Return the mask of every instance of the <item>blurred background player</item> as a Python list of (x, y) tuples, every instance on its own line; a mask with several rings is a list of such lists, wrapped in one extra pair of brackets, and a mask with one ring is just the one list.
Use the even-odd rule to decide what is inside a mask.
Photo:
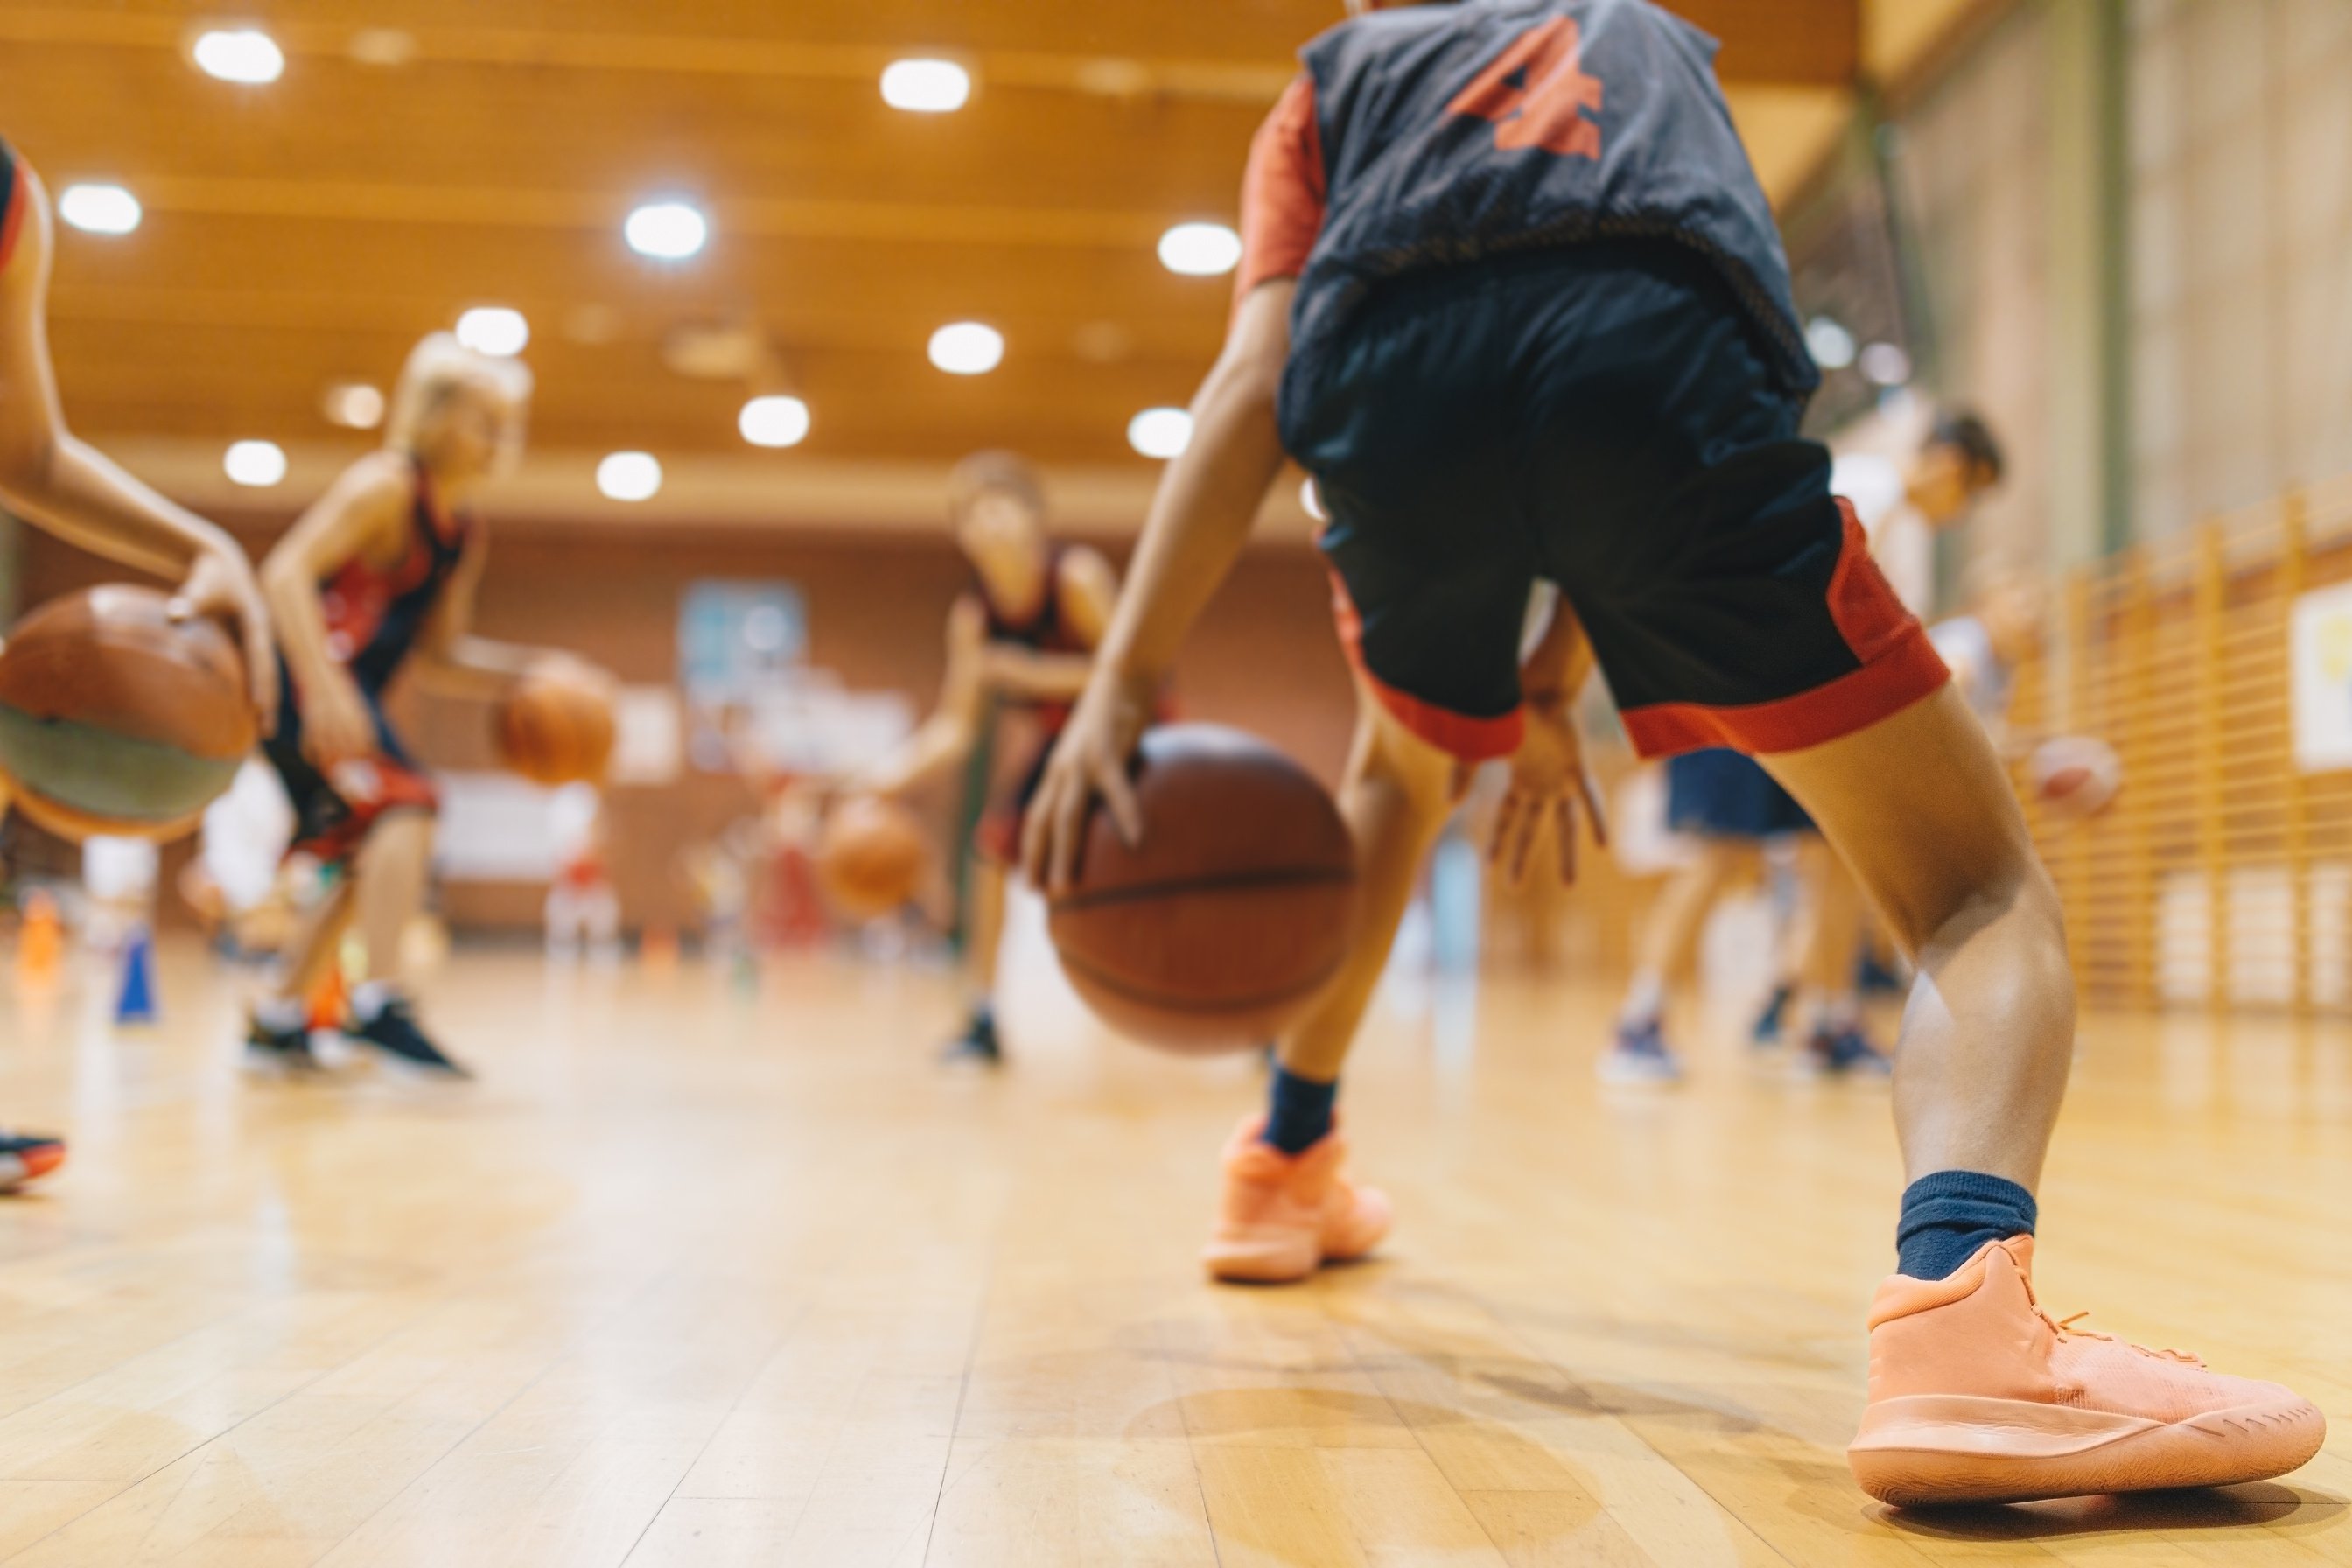
[[(1518, 805), (1571, 825), (1584, 774), (1566, 685), (1588, 637), (1638, 751), (1654, 756), (1726, 742), (1767, 756), (1871, 889), (1921, 968), (1905, 1026), (1894, 1110), (1906, 1169), (1896, 1260), (1871, 1310), (1870, 1400), (1849, 1464), (1874, 1494), (1913, 1503), (2167, 1486), (2135, 1453), (2095, 1452), (2055, 1476), (2045, 1456), (2083, 1452), (2087, 1408), (2108, 1433), (2168, 1428), (2200, 1450), (2211, 1483), (2278, 1475), (2311, 1457), (2325, 1422), (2299, 1395), (2066, 1329), (2037, 1310), (2029, 1284), (2038, 1181), (2073, 1057), (2074, 984), (2059, 908), (2003, 770), (1923, 631), (1871, 563), (1859, 523), (1830, 491), (1830, 454), (1796, 433), (1818, 374), (1803, 344), (1780, 239), (1714, 79), (1712, 41), (1661, 10), (1627, 0), (1577, 5), (1393, 6), (1322, 35), (1255, 142), (1244, 187), (1245, 249), (1226, 347), (1194, 399), (1192, 439), (1165, 476), (1099, 661), (1046, 770), (1024, 846), (1029, 871), (1065, 889), (1097, 798), (1130, 843), (1144, 829), (1129, 770), (1159, 679), (1240, 552), (1286, 450), (1312, 472), (1332, 521), (1322, 543), (1342, 582), (1363, 714), (1344, 795), (1364, 883), (1356, 951), (1317, 1010), (1283, 1042), (1266, 1115), (1244, 1121), (1226, 1148), (1223, 1205), (1205, 1259), (1221, 1278), (1291, 1280), (1375, 1245), (1390, 1221), (1386, 1201), (1347, 1182), (1332, 1109), (1339, 1069), (1422, 858), (1458, 799), (1465, 766), (1509, 754)], [(1552, 632), (1521, 668), (1518, 614), (1538, 576), (1563, 589)]]
[[(62, 415), (47, 348), (47, 307), (53, 234), (47, 195), (35, 172), (0, 140), (0, 498), (12, 512), (92, 554), (181, 584), (174, 608), (183, 614), (234, 617), (242, 638), (254, 705), (266, 728), (278, 704), (269, 623), (253, 572), (242, 550), (220, 529), (167, 500), (74, 436)], [(46, 1173), (63, 1162), (64, 1143), (53, 1135), (0, 1131), (0, 1190)], [(0, 819), (6, 816), (10, 787), (0, 775)]]
[(973, 835), (963, 916), (971, 1009), (964, 1031), (950, 1045), (950, 1054), (993, 1064), (1003, 1054), (992, 1000), (1007, 893), (1005, 869), (1016, 856), (1024, 814), (1076, 698), (1084, 688), (1118, 589), (1109, 563), (1089, 547), (1055, 543), (1048, 537), (1044, 489), (1032, 466), (1013, 454), (989, 452), (965, 458), (950, 479), (950, 516), (958, 545), (971, 568), (972, 583), (949, 613), (947, 665), (935, 710), (868, 785), (875, 793), (898, 797), (969, 764), (986, 748), (985, 801)]
[(400, 981), (401, 935), (424, 903), (438, 795), (385, 718), (385, 690), (404, 670), (450, 694), (493, 700), (531, 664), (569, 656), (479, 638), (469, 632), (488, 541), (467, 500), (520, 447), (532, 384), (521, 365), (473, 353), (446, 334), (432, 334), (413, 350), (394, 393), (383, 447), (350, 467), (275, 547), (262, 567), (283, 654), (280, 721), (264, 747), (292, 800), (299, 824), (294, 852), (313, 855), (338, 881), (291, 945), (278, 989), (255, 1004), (248, 1031), (249, 1058), (268, 1069), (314, 1067), (307, 1035), (308, 1000), (355, 922), (365, 949), (366, 975), (352, 992), (347, 1033), (395, 1058), (440, 1072), (465, 1073), (422, 1029)]
[[(1668, 824), (1695, 842), (1693, 858), (1663, 888), (1645, 918), (1612, 1046), (1600, 1062), (1602, 1077), (1616, 1081), (1672, 1081), (1682, 1070), (1664, 1026), (1676, 979), (1688, 973), (1704, 924), (1724, 893), (1764, 863), (1763, 851), (1777, 841), (1790, 844), (1794, 853), (1795, 907), (1775, 942), (1775, 984), (1750, 1032), (1758, 1045), (1777, 1044), (1792, 1007), (1805, 1048), (1799, 1067), (1812, 1071), (1884, 1076), (1892, 1065), (1864, 1031), (1855, 973), (1866, 920), (1861, 889), (1791, 795), (1757, 763), (1733, 750), (1708, 749), (1668, 759)], [(1832, 447), (1832, 488), (1852, 504), (1883, 574), (1907, 611), (1925, 617), (1934, 609), (1936, 538), (1961, 524), (2002, 476), (2003, 456), (1984, 420), (1963, 410), (1937, 417), (1923, 397), (1899, 393)]]

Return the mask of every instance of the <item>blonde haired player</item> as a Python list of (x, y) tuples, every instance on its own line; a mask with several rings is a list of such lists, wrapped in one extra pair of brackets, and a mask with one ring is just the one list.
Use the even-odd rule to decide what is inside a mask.
[[(1344, 795), (1366, 881), (1356, 952), (1320, 1005), (1282, 1043), (1267, 1114), (1235, 1132), (1208, 1265), (1225, 1278), (1293, 1280), (1378, 1242), (1386, 1205), (1346, 1181), (1330, 1097), (1423, 856), (1453, 807), (1464, 763), (1511, 758), (1514, 823), (1544, 814), (1570, 831), (1584, 776), (1568, 706), (1578, 647), (1589, 639), (1637, 748), (1652, 756), (1726, 742), (1765, 758), (1856, 872), (1919, 968), (1897, 1051), (1893, 1105), (1908, 1178), (1896, 1229), (1897, 1264), (1870, 1309), (1870, 1400), (1849, 1460), (1862, 1486), (1900, 1504), (2003, 1500), (2257, 1480), (2305, 1463), (2325, 1438), (2322, 1413), (2289, 1390), (2070, 1328), (2041, 1310), (2030, 1287), (2037, 1183), (2073, 1055), (2074, 987), (2058, 904), (1992, 746), (1830, 489), (1828, 453), (1796, 432), (1817, 374), (1804, 350), (1777, 230), (1714, 78), (1712, 39), (1641, 0), (1483, 0), (1475, 5), (1381, 6), (1318, 37), (1254, 147), (1244, 198), (1245, 251), (1224, 351), (1194, 399), (1192, 441), (1167, 470), (1111, 627), (1031, 810), (1025, 864), (1065, 888), (1097, 800), (1129, 840), (1144, 828), (1128, 769), (1159, 679), (1238, 552), (1286, 450), (1312, 472), (1331, 521), (1323, 544), (1348, 594), (1361, 715)], [(1560, 585), (1556, 634), (1523, 669), (1517, 615), (1535, 577)], [(1807, 1215), (1772, 1215), (1804, 1247)]]
[[(251, 568), (241, 549), (215, 525), (187, 512), (142, 484), (71, 433), (59, 405), (46, 335), (46, 311), (54, 235), (46, 191), (32, 168), (0, 141), (0, 500), (16, 514), (82, 550), (180, 584), (173, 605), (179, 614), (233, 616), (242, 635), (253, 705), (266, 726), (275, 715), (278, 693), (268, 618)], [(57, 1137), (0, 1131), (0, 1190), (54, 1169), (64, 1159), (64, 1142)], [(9, 786), (0, 776), (0, 819), (8, 812)]]
[(383, 695), (403, 671), (447, 694), (493, 699), (530, 665), (566, 655), (477, 637), (469, 632), (488, 547), (485, 528), (467, 505), (478, 486), (519, 453), (532, 385), (529, 371), (514, 362), (478, 354), (442, 332), (424, 339), (412, 353), (394, 391), (383, 447), (351, 465), (276, 546), (261, 570), (282, 650), (281, 721), (264, 746), (297, 811), (296, 852), (312, 855), (338, 879), (294, 942), (277, 990), (255, 1004), (248, 1031), (248, 1060), (271, 1070), (310, 1068), (307, 1002), (354, 922), (365, 946), (367, 974), (352, 991), (347, 1033), (393, 1058), (443, 1073), (466, 1074), (422, 1029), (400, 981), (401, 935), (424, 901), (438, 794), (385, 718)]

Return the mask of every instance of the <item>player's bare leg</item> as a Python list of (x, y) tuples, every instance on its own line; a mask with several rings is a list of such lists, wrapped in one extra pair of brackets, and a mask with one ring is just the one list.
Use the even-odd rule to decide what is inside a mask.
[(964, 1032), (949, 1044), (947, 1054), (950, 1060), (966, 1060), (992, 1066), (1002, 1061), (1002, 1044), (993, 1010), (993, 998), (1010, 886), (1005, 866), (991, 854), (973, 854), (968, 863), (968, 930), (964, 965), (970, 1002), (969, 1018)]
[(1679, 1066), (1664, 1040), (1664, 1016), (1673, 978), (1689, 972), (1706, 918), (1731, 880), (1753, 868), (1759, 858), (1753, 846), (1743, 841), (1704, 837), (1696, 840), (1693, 860), (1673, 874), (1644, 918), (1636, 947), (1633, 970), (1618, 1019), (1616, 1041), (1601, 1063), (1603, 1079), (1621, 1082), (1671, 1081), (1679, 1076)]
[(1342, 1171), (1346, 1150), (1331, 1121), (1338, 1077), (1383, 971), (1423, 864), (1459, 797), (1456, 760), (1409, 732), (1360, 684), (1358, 725), (1339, 803), (1358, 850), (1360, 899), (1351, 952), (1330, 985), (1279, 1044), (1270, 1114), (1245, 1120), (1226, 1147), (1223, 1205), (1203, 1261), (1219, 1278), (1268, 1281), (1301, 1279), (1324, 1261), (1360, 1256), (1375, 1246), (1390, 1227), (1390, 1207), (1383, 1194), (1352, 1186)]
[(1895, 1058), (1895, 1110), (1906, 1174), (1898, 1272), (1882, 1284), (1872, 1310), (1871, 1400), (1850, 1457), (1858, 1479), (1877, 1497), (1900, 1503), (1981, 1500), (2239, 1482), (2283, 1473), (2308, 1460), (2325, 1436), (2320, 1411), (2281, 1385), (2209, 1373), (2196, 1360), (2070, 1329), (2041, 1310), (2032, 1292), (2033, 1196), (2069, 1072), (2074, 1020), (2073, 980), (2058, 903), (1990, 742), (1953, 687), (1839, 742), (1766, 759), (1840, 849), (1918, 967)]

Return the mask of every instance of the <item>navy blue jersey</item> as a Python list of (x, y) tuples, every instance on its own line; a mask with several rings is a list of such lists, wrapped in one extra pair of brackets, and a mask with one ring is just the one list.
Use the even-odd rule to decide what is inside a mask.
[(1688, 246), (1712, 261), (1764, 337), (1774, 372), (1792, 395), (1809, 394), (1820, 379), (1801, 338), (1780, 236), (1714, 75), (1715, 40), (1643, 0), (1464, 0), (1375, 13), (1330, 29), (1302, 51), (1312, 84), (1328, 210), (1301, 277), (1293, 321), (1297, 358), (1313, 359), (1380, 283), (1409, 273), (1600, 238), (1666, 238)]

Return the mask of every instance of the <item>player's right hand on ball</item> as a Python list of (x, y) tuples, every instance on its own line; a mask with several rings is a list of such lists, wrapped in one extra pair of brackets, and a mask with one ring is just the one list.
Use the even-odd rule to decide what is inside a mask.
[(219, 547), (201, 552), (169, 605), (174, 618), (211, 617), (233, 624), (241, 642), (250, 700), (261, 735), (276, 731), (280, 687), (272, 625), (257, 579), (243, 552), (224, 539)]
[(1038, 788), (1026, 811), (1021, 849), (1021, 868), (1033, 885), (1054, 892), (1069, 888), (1078, 874), (1089, 817), (1097, 799), (1105, 805), (1121, 838), (1130, 846), (1139, 842), (1143, 822), (1128, 765), (1152, 716), (1157, 682), (1099, 668), (1058, 738)]
[(323, 679), (302, 686), (303, 751), (322, 770), (372, 755), (376, 750), (375, 729), (366, 705), (348, 674), (337, 667)]

